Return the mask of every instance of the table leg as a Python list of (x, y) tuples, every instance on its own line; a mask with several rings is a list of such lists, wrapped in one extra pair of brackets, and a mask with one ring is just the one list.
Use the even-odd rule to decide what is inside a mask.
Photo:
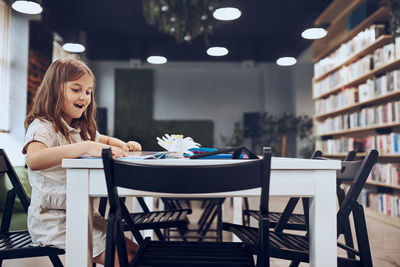
[(315, 187), (315, 195), (310, 201), (310, 262), (310, 266), (315, 266), (336, 267), (337, 263), (336, 230), (337, 232), (336, 219), (336, 172), (331, 170), (314, 171)]
[(67, 169), (67, 189), (66, 222), (66, 267), (87, 266), (92, 267), (92, 211), (91, 202), (89, 198), (89, 169)]

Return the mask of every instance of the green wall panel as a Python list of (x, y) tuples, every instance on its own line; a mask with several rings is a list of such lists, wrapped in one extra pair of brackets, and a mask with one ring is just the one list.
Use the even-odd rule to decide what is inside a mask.
[(115, 125), (114, 136), (126, 141), (133, 140), (140, 142), (144, 150), (163, 150), (157, 143), (156, 136), (161, 137), (164, 133), (173, 134), (181, 134), (192, 137), (195, 141), (206, 147), (212, 147), (214, 130), (213, 123), (211, 120), (153, 120), (153, 70), (143, 69), (117, 69), (115, 75)]

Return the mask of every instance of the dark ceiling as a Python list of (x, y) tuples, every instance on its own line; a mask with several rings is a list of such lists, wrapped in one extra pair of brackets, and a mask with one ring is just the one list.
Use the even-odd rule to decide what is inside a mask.
[(207, 45), (201, 36), (193, 40), (190, 44), (186, 43), (178, 44), (172, 36), (158, 32), (156, 28), (146, 23), (142, 13), (141, 0), (43, 0), (44, 11), (43, 15), (44, 21), (49, 24), (51, 29), (63, 35), (70, 31), (86, 31), (87, 45), (87, 55), (89, 59), (114, 60), (138, 59), (145, 60), (148, 56), (156, 54), (165, 55), (169, 61), (240, 61), (244, 60), (265, 61), (274, 61), (281, 56), (297, 56), (306, 48), (311, 45), (311, 41), (301, 38), (301, 32), (312, 24), (319, 14), (330, 4), (331, 0), (230, 0), (231, 6), (239, 8), (242, 12), (241, 17), (235, 21), (225, 22), (217, 21), (212, 35), (209, 39), (209, 45), (226, 46), (229, 50), (229, 55), (222, 57), (211, 57), (206, 54)]

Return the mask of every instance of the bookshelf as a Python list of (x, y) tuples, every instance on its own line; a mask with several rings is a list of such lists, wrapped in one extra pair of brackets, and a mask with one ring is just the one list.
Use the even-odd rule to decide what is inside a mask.
[(400, 55), (395, 53), (397, 49), (389, 32), (390, 10), (388, 1), (381, 0), (378, 7), (373, 11), (362, 21), (351, 29), (348, 28), (348, 18), (361, 4), (365, 4), (363, 0), (346, 1), (342, 0), (334, 0), (331, 4), (315, 21), (315, 25), (329, 25), (327, 37), (314, 41), (312, 46), (314, 66), (314, 77), (312, 81), (313, 98), (316, 108), (316, 112), (314, 118), (315, 134), (317, 141), (316, 148), (322, 150), (325, 157), (338, 158), (344, 158), (349, 150), (358, 150), (357, 157), (365, 157), (365, 151), (374, 148), (380, 152), (378, 162), (367, 182), (361, 201), (368, 206), (366, 210), (368, 215), (400, 229)]

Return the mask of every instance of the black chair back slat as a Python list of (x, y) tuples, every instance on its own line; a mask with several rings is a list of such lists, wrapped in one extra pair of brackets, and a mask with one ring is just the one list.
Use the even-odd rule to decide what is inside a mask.
[[(137, 164), (119, 160), (114, 160), (113, 169), (115, 182), (118, 186), (132, 189), (165, 193), (186, 193), (190, 194), (201, 193), (206, 193), (225, 192), (249, 189), (261, 186), (261, 180), (253, 177), (260, 177), (259, 170), (262, 160), (248, 161), (241, 163), (207, 166), (155, 166), (144, 164)], [(164, 179), (160, 179), (160, 170), (162, 170)], [(226, 183), (226, 177), (233, 177), (229, 180), (229, 184)]]

